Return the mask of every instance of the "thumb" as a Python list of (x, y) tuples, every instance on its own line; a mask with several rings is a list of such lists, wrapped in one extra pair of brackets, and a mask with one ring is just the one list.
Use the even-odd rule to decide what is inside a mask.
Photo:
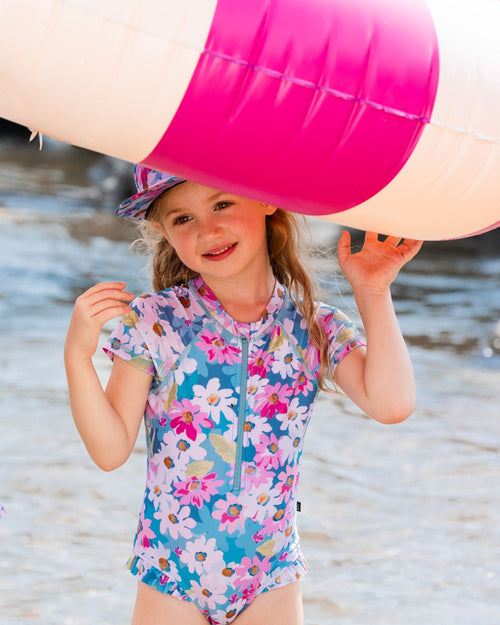
[(350, 234), (347, 230), (343, 230), (337, 244), (337, 256), (340, 267), (342, 268), (343, 265), (351, 255), (351, 238)]

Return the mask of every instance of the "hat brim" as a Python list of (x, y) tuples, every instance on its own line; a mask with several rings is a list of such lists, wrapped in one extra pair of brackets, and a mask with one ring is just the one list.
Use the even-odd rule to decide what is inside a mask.
[(152, 203), (156, 199), (166, 191), (171, 188), (181, 183), (185, 182), (185, 179), (173, 177), (148, 188), (148, 189), (138, 193), (125, 200), (116, 208), (115, 213), (118, 216), (126, 219), (139, 220), (145, 219)]

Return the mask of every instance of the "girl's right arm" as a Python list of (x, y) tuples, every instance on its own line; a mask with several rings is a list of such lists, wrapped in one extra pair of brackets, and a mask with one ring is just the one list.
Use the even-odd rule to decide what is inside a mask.
[(129, 457), (137, 437), (152, 379), (149, 374), (115, 357), (108, 385), (104, 392), (92, 361), (92, 357), (96, 350), (102, 325), (113, 318), (131, 312), (128, 303), (135, 296), (124, 291), (125, 282), (100, 283), (81, 295), (76, 301), (65, 343), (64, 355), (71, 408), (75, 424), (91, 457), (100, 468), (109, 471), (121, 466)]

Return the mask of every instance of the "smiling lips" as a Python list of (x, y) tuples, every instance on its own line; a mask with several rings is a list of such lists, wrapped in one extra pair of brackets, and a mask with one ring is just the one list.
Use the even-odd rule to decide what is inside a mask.
[(218, 261), (227, 258), (234, 250), (237, 244), (238, 243), (233, 243), (233, 244), (222, 246), (204, 254), (203, 253), (203, 257), (209, 260), (214, 260)]

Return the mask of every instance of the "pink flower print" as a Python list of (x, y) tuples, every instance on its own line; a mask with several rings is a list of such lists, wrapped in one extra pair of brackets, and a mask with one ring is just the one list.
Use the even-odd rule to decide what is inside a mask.
[(138, 526), (137, 537), (137, 543), (146, 548), (150, 548), (150, 539), (156, 538), (156, 534), (151, 530), (151, 525), (152, 519), (144, 519), (144, 509), (141, 513)]
[(261, 533), (257, 532), (252, 537), (253, 541), (257, 544), (259, 544), (264, 541), (264, 537)]
[(176, 489), (175, 496), (180, 497), (180, 504), (194, 505), (200, 510), (204, 502), (208, 502), (210, 498), (218, 493), (218, 488), (225, 483), (221, 480), (216, 480), (216, 473), (211, 473), (202, 478), (194, 476), (183, 482), (177, 483), (175, 486)]
[(272, 536), (279, 533), (283, 533), (284, 532), (287, 537), (291, 532), (291, 527), (290, 523), (289, 514), (286, 514), (286, 510), (280, 507), (273, 515), (264, 520), (263, 525), (263, 532), (267, 537), (268, 535)]
[(259, 349), (251, 359), (249, 359), (248, 368), (248, 375), (251, 376), (256, 375), (261, 378), (265, 378), (269, 369), (272, 364), (274, 358), (273, 354), (263, 350)]
[[(167, 320), (159, 320), (158, 315), (158, 305), (157, 303), (146, 298), (147, 299), (139, 299), (138, 307), (140, 310), (140, 320), (144, 327), (152, 330), (157, 337), (161, 337), (171, 331), (171, 327)], [(150, 337), (156, 341), (158, 340), (154, 337)]]
[(242, 474), (245, 485), (245, 487), (258, 487), (267, 484), (272, 480), (274, 473), (267, 471), (265, 467), (259, 465), (255, 462), (244, 462), (242, 465)]
[(253, 580), (249, 588), (243, 590), (242, 595), (244, 600), (247, 605), (253, 602), (257, 595), (261, 585), (257, 580)]
[(281, 413), (282, 414), (287, 412), (287, 401), (293, 389), (277, 382), (274, 386), (269, 385), (260, 393), (256, 397), (256, 410), (260, 413), (262, 417), (271, 418), (277, 413)]
[(270, 466), (276, 469), (282, 464), (282, 451), (280, 447), (279, 440), (273, 432), (270, 436), (263, 434), (258, 445), (256, 445), (256, 449), (255, 462), (261, 467), (267, 470)]
[(231, 345), (227, 345), (224, 339), (219, 334), (211, 332), (205, 330), (201, 335), (199, 341), (195, 344), (206, 352), (208, 357), (209, 362), (216, 362), (219, 364), (233, 364), (240, 361), (241, 350)]
[(230, 534), (232, 534), (238, 530), (238, 528), (243, 529), (245, 524), (244, 512), (242, 504), (239, 501), (232, 493), (228, 493), (226, 499), (221, 499), (215, 502), (215, 506), (217, 509), (213, 511), (212, 516), (221, 522), (219, 527), (219, 531), (226, 531)]
[(169, 412), (171, 419), (171, 427), (175, 430), (178, 435), (185, 433), (190, 440), (195, 441), (198, 433), (204, 428), (213, 428), (214, 426), (206, 413), (202, 412), (200, 406), (193, 404), (189, 399), (183, 399), (181, 402), (177, 401), (173, 402), (173, 406)]
[(303, 367), (300, 367), (298, 371), (295, 376), (297, 383), (297, 388), (302, 394), (306, 395), (313, 390), (313, 385), (311, 380), (305, 371)]
[(283, 498), (283, 501), (287, 502), (290, 499), (297, 475), (297, 465), (293, 466), (287, 466), (286, 470), (281, 472), (278, 477), (279, 483), (278, 487), (280, 487)]
[(236, 566), (236, 573), (234, 583), (240, 590), (249, 589), (252, 587), (259, 587), (263, 576), (270, 570), (271, 566), (268, 557), (261, 560), (258, 554), (251, 559), (248, 557), (244, 557), (241, 562), (241, 566)]
[(305, 360), (310, 371), (314, 372), (318, 366), (320, 362), (320, 351), (315, 345), (311, 344), (307, 348), (305, 356)]
[(271, 341), (277, 337), (281, 336), (281, 327), (278, 325), (274, 325), (271, 331)]

